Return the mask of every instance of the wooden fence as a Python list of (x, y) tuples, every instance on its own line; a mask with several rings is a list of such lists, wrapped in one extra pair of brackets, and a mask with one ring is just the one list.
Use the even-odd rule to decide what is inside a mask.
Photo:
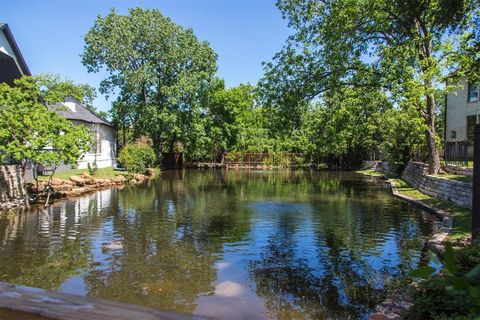
[(310, 159), (307, 154), (301, 153), (226, 153), (224, 157), (226, 166), (246, 166), (250, 167), (257, 166), (292, 166), (306, 164), (311, 163)]

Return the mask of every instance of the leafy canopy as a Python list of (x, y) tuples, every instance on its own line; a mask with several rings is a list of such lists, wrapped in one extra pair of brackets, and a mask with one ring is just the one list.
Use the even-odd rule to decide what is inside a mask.
[[(97, 72), (104, 68), (107, 72), (107, 77), (101, 82), (100, 89), (101, 93), (110, 93), (119, 88), (120, 101), (127, 102), (131, 120), (136, 136), (147, 135), (151, 138), (157, 151), (161, 151), (165, 148), (172, 149), (176, 142), (188, 143), (197, 140), (196, 135), (204, 134), (197, 126), (200, 115), (199, 103), (203, 92), (207, 87), (216, 69), (216, 55), (207, 42), (199, 41), (191, 29), (186, 29), (176, 24), (169, 18), (164, 16), (157, 10), (147, 10), (139, 8), (133, 8), (125, 15), (118, 14), (114, 9), (105, 17), (98, 16), (93, 26), (85, 36), (85, 47), (81, 60), (90, 72)], [(116, 104), (114, 120), (119, 121), (126, 121), (125, 105)]]
[(444, 85), (446, 74), (461, 65), (466, 50), (460, 50), (462, 43), (461, 39), (472, 33), (474, 17), (478, 12), (478, 0), (416, 0), (412, 1), (368, 0), (278, 0), (277, 5), (295, 32), (287, 41), (282, 51), (275, 56), (272, 62), (265, 64), (265, 76), (260, 85), (262, 95), (267, 104), (274, 106), (285, 114), (300, 114), (305, 101), (322, 100), (327, 92), (342, 92), (347, 86), (369, 90), (379, 88), (385, 92), (390, 100), (397, 105), (406, 104), (415, 108), (417, 115), (425, 123), (425, 134), (431, 170), (436, 171), (439, 167), (439, 159), (436, 144), (435, 115), (437, 107), (436, 97), (450, 88)]
[(50, 166), (57, 166), (63, 163), (68, 164), (76, 164), (81, 155), (89, 148), (91, 140), (90, 132), (82, 126), (75, 126), (71, 122), (48, 109), (46, 105), (52, 105), (69, 97), (76, 97), (81, 101), (82, 89), (77, 87), (70, 82), (61, 82), (56, 77), (46, 76), (29, 77), (25, 76), (15, 81), (15, 86), (11, 87), (6, 84), (0, 84), (0, 161), (8, 157), (19, 163), (26, 164), (26, 159), (37, 163)]

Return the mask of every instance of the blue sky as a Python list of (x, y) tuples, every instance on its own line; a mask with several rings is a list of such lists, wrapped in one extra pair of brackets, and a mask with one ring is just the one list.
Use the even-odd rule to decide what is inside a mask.
[[(234, 86), (240, 83), (249, 82), (255, 84), (262, 76), (261, 62), (270, 60), (280, 49), (291, 31), (287, 27), (287, 21), (283, 20), (279, 11), (275, 6), (275, 0), (115, 0), (0, 0), (0, 21), (8, 23), (30, 69), (34, 74), (48, 72), (57, 73), (78, 83), (87, 83), (97, 88), (103, 74), (88, 74), (79, 57), (83, 49), (83, 37), (92, 25), (97, 15), (106, 15), (113, 6), (121, 13), (126, 13), (129, 7), (156, 8), (182, 26), (191, 27), (200, 39), (209, 41), (212, 47), (218, 54), (218, 75), (224, 78), (227, 86)], [(106, 111), (110, 108), (110, 103), (99, 93), (95, 102), (98, 109)]]

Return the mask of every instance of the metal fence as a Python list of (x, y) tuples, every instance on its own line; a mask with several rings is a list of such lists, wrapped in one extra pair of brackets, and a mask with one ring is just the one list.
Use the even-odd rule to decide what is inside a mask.
[(446, 164), (451, 164), (468, 167), (468, 145), (469, 145), (467, 140), (463, 141), (459, 141), (445, 142), (444, 151), (444, 159)]

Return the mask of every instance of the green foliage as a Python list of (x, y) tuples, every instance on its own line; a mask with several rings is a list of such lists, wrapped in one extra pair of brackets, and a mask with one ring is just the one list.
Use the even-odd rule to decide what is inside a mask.
[(417, 111), (407, 106), (403, 106), (400, 108), (393, 108), (386, 111), (382, 116), (382, 123), (380, 129), (382, 137), (379, 145), (379, 149), (385, 160), (395, 167), (401, 172), (407, 163), (416, 156), (420, 156), (420, 160), (425, 160), (424, 154), (426, 149), (424, 135), (426, 127), (422, 120), (416, 115)]
[(118, 133), (119, 141), (121, 138), (121, 145), (123, 146), (127, 144), (127, 142), (133, 142), (133, 133), (130, 128), (133, 122), (134, 108), (131, 108), (131, 104), (136, 103), (133, 101), (129, 101), (128, 97), (124, 95), (117, 98), (117, 100), (112, 103), (112, 107), (109, 113), (111, 117), (111, 122), (113, 126), (114, 126)]
[(117, 127), (124, 129), (131, 124), (135, 137), (147, 135), (152, 139), (154, 147), (158, 153), (165, 150), (172, 151), (175, 144), (179, 142), (185, 145), (187, 150), (193, 153), (202, 147), (207, 135), (204, 129), (200, 101), (216, 69), (216, 55), (207, 42), (199, 41), (191, 29), (184, 28), (176, 24), (169, 18), (164, 16), (157, 10), (147, 10), (139, 8), (129, 9), (128, 15), (122, 15), (114, 10), (104, 17), (99, 16), (85, 37), (85, 47), (82, 57), (82, 62), (90, 72), (99, 72), (103, 67), (107, 72), (107, 77), (101, 82), (100, 92), (108, 94), (119, 88), (120, 97), (112, 112), (112, 117)]
[[(109, 113), (124, 146), (142, 135), (150, 137), (157, 154), (164, 152), (184, 152), (186, 160), (222, 161), (225, 152), (303, 153), (341, 164), (341, 168), (352, 168), (362, 160), (379, 155), (401, 170), (410, 159), (429, 160), (438, 170), (437, 131), (441, 132), (442, 122), (435, 113), (442, 112), (442, 94), (458, 85), (452, 82), (445, 86), (446, 74), (456, 68), (461, 76), (477, 60), (469, 58), (478, 46), (478, 0), (456, 1), (435, 1), (411, 3), (372, 0), (321, 2), (314, 0), (278, 0), (277, 5), (296, 33), (289, 38), (282, 51), (275, 55), (272, 62), (264, 63), (265, 73), (257, 88), (247, 83), (227, 89), (222, 79), (214, 78), (216, 67), (216, 55), (206, 42), (199, 41), (191, 29), (182, 28), (157, 10), (130, 9), (127, 15), (121, 15), (114, 10), (104, 17), (99, 16), (86, 36), (82, 61), (90, 73), (107, 70), (107, 76), (101, 83), (100, 92), (108, 94), (118, 89), (119, 94)], [(279, 163), (273, 156), (267, 163)]]
[[(72, 80), (66, 79), (61, 79), (60, 75), (50, 74), (43, 74), (41, 76), (43, 84), (44, 85), (49, 88), (49, 91), (58, 92), (70, 92), (69, 96), (82, 103), (86, 108), (88, 110), (100, 118), (106, 121), (108, 117), (108, 113), (102, 111), (98, 111), (94, 105), (93, 102), (97, 96), (95, 88), (87, 84), (75, 84)], [(44, 92), (45, 96), (49, 94), (48, 92)], [(60, 100), (56, 101), (59, 102)]]
[(460, 41), (461, 45), (461, 55), (459, 55), (460, 61), (459, 65), (462, 72), (461, 73), (467, 74), (470, 80), (476, 82), (480, 81), (480, 1), (477, 0), (473, 2), (475, 10), (472, 15), (473, 25), (471, 29), (461, 37)]
[(147, 167), (151, 167), (155, 163), (156, 157), (153, 148), (146, 144), (141, 144), (137, 143), (135, 144), (128, 144), (122, 148), (119, 154), (118, 159), (122, 165), (126, 168), (129, 173), (137, 173), (144, 174)]
[(469, 296), (463, 292), (451, 291), (447, 290), (445, 280), (441, 277), (433, 277), (427, 281), (421, 282), (415, 290), (413, 294), (413, 298), (415, 303), (410, 310), (407, 319), (412, 320), (419, 320), (434, 319), (442, 315), (446, 316), (449, 319), (456, 316), (467, 315), (468, 311), (465, 306), (470, 302)]
[(10, 87), (6, 84), (0, 84), (0, 160), (8, 156), (25, 167), (27, 160), (48, 166), (57, 166), (61, 164), (70, 164), (75, 165), (83, 153), (90, 148), (91, 137), (89, 132), (84, 126), (76, 126), (66, 119), (49, 110), (45, 104), (52, 105), (70, 96), (77, 96), (81, 91), (70, 82), (62, 82), (57, 78), (40, 76), (36, 77), (23, 77), (15, 81), (15, 86)]
[(473, 245), (463, 248), (455, 252), (455, 257), (459, 271), (458, 269), (459, 274), (466, 273), (473, 269), (480, 264), (480, 243), (476, 242)]
[[(325, 1), (307, 0), (278, 0), (277, 5), (295, 32), (288, 40), (282, 51), (275, 56), (273, 62), (265, 63), (265, 75), (260, 84), (260, 90), (265, 104), (277, 111), (272, 114), (281, 116), (284, 121), (273, 120), (277, 123), (293, 123), (286, 130), (294, 130), (306, 102), (327, 100), (329, 96), (339, 95), (349, 88), (359, 88), (365, 91), (381, 90), (393, 105), (405, 105), (416, 110), (416, 116), (429, 129), (424, 131), (428, 157), (434, 174), (439, 168), (439, 160), (436, 142), (435, 119), (437, 107), (436, 99), (456, 84), (445, 85), (445, 75), (458, 66), (461, 55), (458, 38), (470, 32), (473, 26), (472, 21), (478, 2), (474, 0), (460, 1), (424, 1), (354, 0)], [(339, 150), (345, 147), (340, 136)]]
[(98, 169), (96, 161), (92, 164), (91, 165), (89, 161), (87, 164), (89, 173), (91, 176), (96, 176), (98, 171)]
[(419, 268), (411, 273), (412, 277), (427, 279), (420, 283), (417, 288), (413, 291), (413, 296), (415, 303), (409, 315), (409, 319), (431, 319), (440, 316), (446, 316), (450, 317), (467, 315), (476, 316), (480, 316), (480, 280), (479, 245), (475, 244), (468, 248), (459, 250), (460, 253), (455, 253), (451, 245), (447, 244), (445, 248), (444, 261), (444, 265), (441, 276), (429, 277), (437, 271), (433, 267), (426, 266)]
[(325, 96), (322, 102), (318, 102), (305, 114), (302, 126), (300, 131), (303, 136), (302, 151), (325, 157), (329, 156), (351, 158), (357, 161), (368, 158), (370, 152), (378, 151), (378, 147), (383, 141), (383, 132), (386, 128), (385, 123), (385, 115), (390, 111), (391, 107), (386, 98), (380, 91), (369, 91), (347, 88), (341, 93), (331, 93)]
[(209, 134), (209, 150), (215, 154), (227, 152), (266, 152), (272, 150), (271, 143), (266, 135), (266, 131), (263, 124), (262, 110), (255, 105), (255, 88), (249, 84), (241, 85), (226, 90), (221, 82), (217, 86), (212, 89), (203, 103), (204, 108), (207, 110), (208, 117), (206, 123), (206, 130)]
[(34, 77), (35, 81), (39, 86), (43, 100), (48, 103), (53, 104), (63, 101), (67, 97), (71, 97), (80, 102), (91, 110), (94, 110), (93, 101), (96, 97), (96, 93), (95, 89), (87, 84), (77, 84), (68, 79), (62, 79), (59, 75), (47, 73)]

